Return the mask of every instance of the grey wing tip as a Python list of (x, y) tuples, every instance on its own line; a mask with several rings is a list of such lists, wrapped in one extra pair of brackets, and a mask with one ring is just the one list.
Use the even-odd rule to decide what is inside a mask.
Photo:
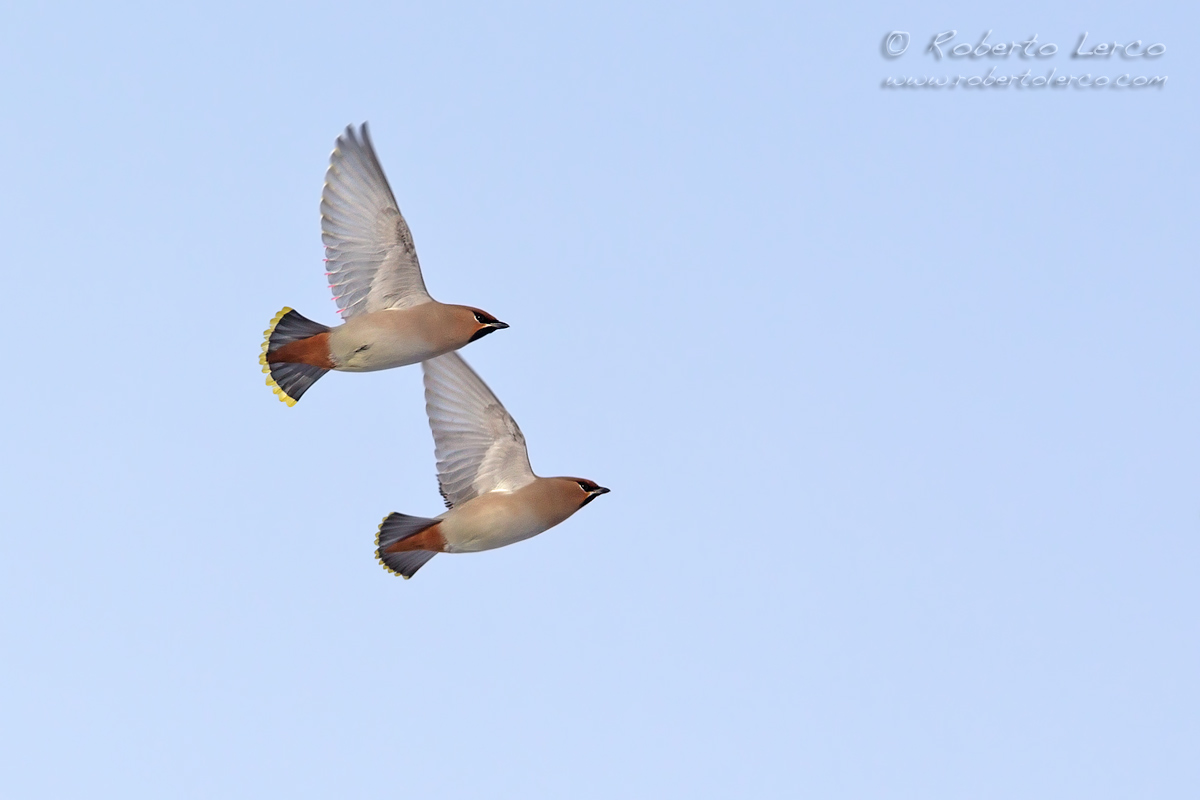
[(331, 163), (339, 154), (349, 150), (366, 151), (373, 154), (373, 147), (370, 136), (368, 122), (364, 120), (356, 131), (354, 123), (348, 124), (342, 134), (337, 137), (334, 148), (331, 154)]
[[(336, 138), (333, 153), (336, 154), (340, 150), (348, 145), (357, 146), (361, 146), (358, 135), (354, 123), (349, 123), (345, 128), (343, 132)], [(361, 127), (365, 136), (366, 126), (365, 121)]]

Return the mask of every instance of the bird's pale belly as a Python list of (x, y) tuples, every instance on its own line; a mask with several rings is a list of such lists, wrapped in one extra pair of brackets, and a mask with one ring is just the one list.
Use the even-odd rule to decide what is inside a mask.
[(538, 513), (517, 497), (517, 493), (496, 492), (479, 496), (450, 511), (444, 516), (440, 530), (446, 541), (446, 552), (476, 552), (506, 546), (542, 533), (561, 521)]
[(436, 346), (415, 337), (407, 339), (399, 339), (395, 337), (382, 337), (358, 342), (355, 349), (345, 363), (335, 367), (342, 371), (360, 372), (381, 370), (415, 364), (443, 354), (450, 348)]
[(354, 318), (330, 332), (330, 351), (336, 370), (358, 372), (383, 370), (418, 363), (454, 350), (454, 342), (439, 327), (424, 318), (427, 314), (425, 308), (376, 312)]

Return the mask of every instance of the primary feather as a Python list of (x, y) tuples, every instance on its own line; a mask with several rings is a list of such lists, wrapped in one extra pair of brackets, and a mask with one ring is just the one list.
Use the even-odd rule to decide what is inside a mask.
[(426, 407), (435, 442), (439, 487), (448, 507), (458, 506), (482, 494), (493, 491), (514, 491), (534, 481), (536, 477), (531, 469), (524, 437), (515, 421), (488, 387), (457, 353), (450, 353), (423, 362)]
[(326, 249), (328, 280), (343, 319), (367, 312), (408, 307), (432, 301), (424, 284), (411, 232), (398, 206), (371, 143), (368, 128), (364, 122), (358, 135), (350, 125), (339, 138), (331, 157), (321, 201), (322, 239)]

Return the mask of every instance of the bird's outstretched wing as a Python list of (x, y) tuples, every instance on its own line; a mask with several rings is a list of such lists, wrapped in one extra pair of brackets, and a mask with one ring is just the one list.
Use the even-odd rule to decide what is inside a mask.
[(413, 306), (432, 301), (425, 288), (411, 232), (401, 213), (374, 151), (365, 122), (358, 135), (350, 125), (338, 139), (331, 155), (321, 202), (322, 239), (326, 249), (327, 277), (340, 312), (345, 320), (365, 312)]
[(486, 385), (458, 354), (454, 352), (423, 362), (426, 408), (434, 438), (440, 490), (449, 507), (454, 507), (489, 491), (511, 491), (531, 483), (536, 478), (530, 465), (524, 438), (516, 422)]

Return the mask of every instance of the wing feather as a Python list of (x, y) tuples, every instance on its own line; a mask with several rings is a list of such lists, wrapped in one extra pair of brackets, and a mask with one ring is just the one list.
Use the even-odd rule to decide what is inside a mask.
[(513, 491), (536, 479), (529, 462), (525, 440), (516, 422), (486, 385), (458, 354), (454, 352), (423, 362), (426, 408), (434, 438), (440, 490), (449, 507), (454, 507), (489, 491)]
[(322, 239), (326, 247), (327, 277), (340, 312), (345, 319), (364, 312), (411, 307), (431, 300), (425, 288), (412, 236), (389, 186), (370, 139), (368, 127), (365, 122), (358, 133), (350, 125), (338, 139), (331, 157), (321, 201)]

